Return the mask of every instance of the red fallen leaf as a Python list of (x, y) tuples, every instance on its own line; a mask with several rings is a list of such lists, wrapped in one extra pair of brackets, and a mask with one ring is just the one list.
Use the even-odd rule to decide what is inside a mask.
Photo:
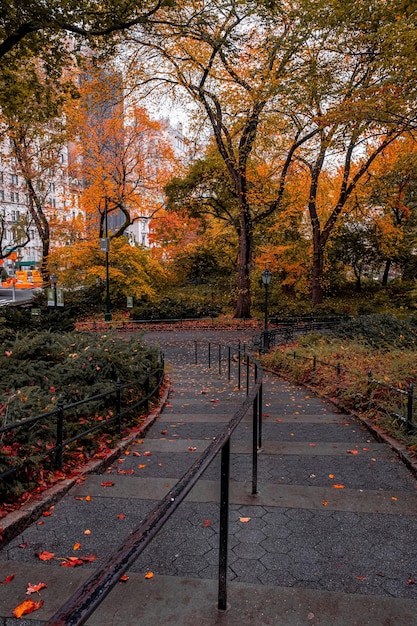
[(109, 487), (114, 486), (114, 482), (110, 481), (106, 481), (108, 482), (101, 482), (101, 486), (105, 487)]
[(407, 584), (410, 585), (411, 585), (415, 584), (415, 580), (411, 578), (407, 580)]
[(263, 413), (262, 416), (265, 417), (269, 417), (269, 414), (267, 413)]
[(59, 564), (63, 567), (69, 567), (73, 568), (78, 566), (83, 565), (84, 561), (81, 559), (74, 557), (66, 557), (68, 558)]
[(125, 514), (121, 514), (117, 515), (117, 518), (120, 519), (125, 519)]
[(120, 577), (119, 581), (122, 582), (127, 582), (125, 581), (129, 580), (129, 576), (125, 575), (124, 575)]
[(149, 451), (145, 451), (144, 454), (144, 456), (151, 456), (151, 452)]
[(168, 430), (163, 430), (162, 429), (161, 434), (164, 435), (168, 434)]
[(191, 451), (195, 451), (198, 449), (195, 447), (188, 447), (188, 450)]
[(352, 449), (348, 450), (347, 449), (347, 453), (349, 453), (353, 455), (357, 455), (358, 454), (358, 450)]
[(142, 454), (136, 451), (134, 451), (133, 454), (134, 456), (138, 457), (142, 456), (140, 455)]
[(31, 613), (39, 609), (43, 606), (44, 602), (43, 600), (36, 602), (32, 600), (26, 600), (13, 609), (13, 617), (19, 618), (23, 616)]
[(211, 399), (210, 402), (213, 403), (217, 403), (218, 401), (218, 399)]
[(11, 574), (5, 578), (4, 583), (2, 582), (4, 581), (0, 581), (0, 585), (4, 584), (8, 584), (15, 578), (15, 574)]
[(53, 515), (52, 514), (52, 512), (50, 511), (45, 511), (41, 514), (46, 517)]
[(212, 523), (209, 519), (205, 519), (203, 522), (203, 527), (210, 527)]
[(132, 475), (134, 474), (134, 470), (132, 469), (128, 470), (118, 470), (118, 475)]
[(312, 447), (316, 447), (316, 444), (314, 443), (310, 443), (309, 446)]
[(28, 583), (28, 587), (26, 593), (27, 595), (31, 595), (33, 593), (37, 593), (42, 589), (47, 587), (47, 584), (42, 582), (35, 585), (31, 584), (33, 583)]
[(324, 500), (323, 502), (322, 500), (322, 505), (325, 506), (329, 505), (328, 504), (328, 501)]
[(95, 555), (91, 554), (90, 555), (84, 556), (80, 556), (79, 559), (84, 562), (86, 563), (91, 562), (93, 562), (98, 559), (97, 558)]
[(43, 552), (36, 553), (36, 555), (40, 560), (44, 561), (48, 561), (54, 558), (55, 556), (55, 554), (47, 551), (41, 551)]
[(367, 577), (360, 576), (356, 576), (357, 581), (358, 580), (362, 580), (361, 581), (367, 580)]

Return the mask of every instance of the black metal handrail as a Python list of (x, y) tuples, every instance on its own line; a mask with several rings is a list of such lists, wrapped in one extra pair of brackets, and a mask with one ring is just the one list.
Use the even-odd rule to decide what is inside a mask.
[[(102, 393), (94, 395), (72, 403), (64, 404), (62, 397), (58, 400), (56, 409), (45, 412), (0, 428), (0, 435), (11, 433), (42, 421), (50, 417), (55, 418), (56, 426), (56, 432), (54, 445), (39, 453), (37, 458), (42, 459), (55, 454), (55, 461), (54, 466), (56, 470), (63, 470), (63, 454), (66, 447), (78, 440), (99, 430), (103, 430), (113, 423), (117, 423), (117, 431), (120, 435), (122, 420), (126, 415), (143, 407), (148, 410), (150, 400), (157, 392), (161, 386), (164, 375), (164, 359), (161, 352), (157, 366), (152, 372), (148, 369), (145, 376), (135, 381), (130, 381), (122, 384), (119, 378), (112, 388)], [(116, 410), (114, 415), (100, 421), (89, 428), (77, 433), (70, 437), (64, 438), (65, 415), (84, 405), (102, 400), (107, 400), (114, 397)], [(143, 388), (145, 395), (135, 402), (123, 409), (121, 391), (138, 384)], [(23, 462), (0, 473), (0, 480), (5, 480), (25, 467), (25, 463)], [(155, 381), (151, 389), (151, 380)]]
[[(85, 623), (115, 585), (162, 528), (212, 462), (220, 451), (221, 454), (219, 563), (218, 590), (218, 610), (225, 611), (227, 607), (227, 565), (230, 449), (230, 438), (233, 432), (252, 406), (253, 412), (252, 494), (257, 494), (257, 453), (261, 443), (262, 389), (262, 368), (256, 359), (237, 348), (237, 363), (243, 362), (247, 369), (247, 380), (246, 398), (227, 425), (198, 458), (176, 484), (130, 535), (123, 545), (118, 547), (50, 619), (45, 626), (80, 626)], [(231, 369), (231, 346), (226, 346), (228, 357), (228, 376)], [(222, 370), (222, 348), (218, 347), (219, 369)], [(208, 359), (211, 367), (212, 346), (208, 342)], [(249, 389), (251, 365), (253, 373), (253, 386)], [(199, 354), (196, 343), (195, 354)]]
[(257, 337), (256, 342), (261, 353), (267, 352), (272, 348), (276, 346), (278, 339), (288, 342), (293, 340), (294, 336), (299, 335), (306, 334), (310, 332), (322, 332), (334, 329), (349, 318), (345, 316), (329, 316), (324, 318), (306, 317), (298, 317), (289, 319), (281, 318), (271, 318), (270, 322), (274, 327), (263, 330), (259, 337)]

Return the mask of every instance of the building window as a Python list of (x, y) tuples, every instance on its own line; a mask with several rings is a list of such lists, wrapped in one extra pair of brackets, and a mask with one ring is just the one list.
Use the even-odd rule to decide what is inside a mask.
[(4, 201), (5, 199), (5, 197), (4, 190), (0, 190), (0, 201)]
[(18, 175), (16, 174), (10, 174), (10, 183), (13, 185), (18, 185)]
[(18, 203), (19, 201), (19, 193), (17, 192), (11, 192), (10, 195), (10, 201), (13, 203)]

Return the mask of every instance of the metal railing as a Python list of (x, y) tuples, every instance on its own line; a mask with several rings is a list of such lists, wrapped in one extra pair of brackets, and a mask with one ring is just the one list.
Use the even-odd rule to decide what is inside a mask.
[[(47, 623), (47, 626), (81, 626), (96, 609), (115, 585), (162, 528), (218, 454), (221, 453), (220, 486), (220, 514), (218, 588), (218, 611), (225, 611), (227, 607), (227, 583), (229, 495), (230, 451), (230, 439), (233, 432), (248, 412), (252, 409), (252, 493), (257, 494), (257, 456), (261, 441), (262, 389), (262, 369), (258, 361), (241, 350), (219, 345), (214, 351), (218, 357), (218, 368), (222, 373), (224, 364), (230, 377), (233, 361), (238, 364), (238, 374), (244, 372), (246, 380), (246, 397), (227, 425), (211, 443), (158, 505), (153, 509), (130, 535), (123, 545), (119, 546), (67, 601)], [(207, 343), (204, 349), (204, 355), (208, 362), (210, 368), (213, 363), (213, 344)], [(195, 347), (195, 360), (199, 357), (198, 343)], [(242, 382), (239, 377), (238, 386)]]
[[(401, 387), (396, 387), (385, 382), (378, 380), (373, 377), (372, 371), (368, 371), (366, 377), (352, 370), (342, 367), (340, 361), (334, 364), (324, 361), (318, 359), (316, 355), (310, 356), (300, 355), (294, 350), (293, 355), (294, 362), (297, 359), (311, 361), (313, 366), (313, 372), (317, 372), (317, 366), (320, 365), (327, 368), (332, 369), (336, 372), (337, 382), (341, 383), (342, 374), (346, 374), (356, 378), (359, 382), (363, 381), (363, 404), (368, 408), (376, 408), (382, 411), (389, 416), (394, 418), (404, 424), (407, 433), (413, 432), (417, 427), (416, 422), (414, 418), (417, 418), (417, 407), (414, 402), (414, 384), (408, 383)], [(397, 407), (393, 408), (396, 403)]]
[[(65, 449), (73, 443), (99, 430), (105, 430), (115, 423), (118, 435), (120, 433), (123, 420), (130, 414), (143, 408), (148, 412), (150, 399), (155, 396), (162, 383), (164, 375), (164, 356), (160, 354), (158, 365), (153, 371), (147, 370), (146, 375), (136, 380), (123, 383), (118, 379), (111, 389), (69, 404), (65, 404), (62, 398), (58, 399), (57, 407), (51, 411), (45, 412), (0, 428), (0, 435), (3, 439), (7, 435), (13, 437), (19, 431), (27, 432), (27, 428), (43, 424), (43, 438), (45, 438), (46, 421), (50, 420), (55, 426), (55, 438), (46, 444), (44, 450), (37, 453), (37, 461), (56, 455), (52, 466), (56, 470), (62, 470), (63, 466)], [(66, 424), (66, 416), (76, 414), (79, 408), (94, 403), (103, 403), (107, 406), (114, 405), (114, 414), (106, 418), (102, 418), (90, 427), (70, 436), (65, 436)], [(10, 477), (23, 470), (29, 462), (25, 462), (16, 464), (0, 473), (0, 481), (6, 481)], [(125, 407), (123, 403), (123, 391), (138, 388), (141, 392), (140, 399), (129, 402), (126, 397)], [(9, 458), (13, 463), (13, 457)]]
[(269, 321), (274, 327), (263, 330), (260, 336), (255, 341), (260, 352), (265, 353), (276, 346), (280, 342), (289, 342), (293, 340), (296, 335), (306, 334), (312, 332), (325, 332), (334, 329), (350, 318), (343, 316), (332, 316), (316, 318), (312, 316), (307, 317), (283, 318), (273, 318)]

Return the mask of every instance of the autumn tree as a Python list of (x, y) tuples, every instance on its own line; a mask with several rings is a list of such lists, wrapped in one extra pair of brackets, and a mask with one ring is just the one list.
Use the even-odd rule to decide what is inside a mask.
[[(152, 26), (151, 37), (137, 34), (130, 44), (137, 47), (136, 65), (147, 54), (153, 70), (147, 84), (157, 80), (166, 85), (177, 85), (193, 100), (208, 123), (227, 172), (239, 212), (238, 296), (235, 316), (250, 316), (250, 275), (253, 263), (253, 240), (254, 226), (281, 210), (289, 177), (294, 170), (304, 169), (306, 176), (305, 205), (310, 221), (312, 248), (312, 305), (316, 305), (323, 300), (323, 274), (326, 245), (354, 190), (377, 156), (412, 124), (415, 118), (414, 82), (404, 72), (400, 77), (394, 70), (392, 48), (393, 28), (405, 30), (414, 24), (412, 16), (400, 13), (398, 3), (393, 0), (382, 4), (373, 0), (362, 2), (314, 2), (310, 0), (299, 0), (293, 3), (277, 2), (270, 11), (269, 6), (232, 2), (225, 6), (215, 2), (198, 4), (198, 19), (186, 3), (177, 6), (170, 13), (171, 22)], [(340, 185), (331, 198), (323, 198), (321, 192), (322, 180), (332, 166), (341, 170)], [(265, 194), (261, 183), (262, 176), (271, 182), (266, 188), (275, 190), (274, 195)], [(360, 159), (366, 148), (367, 159)], [(155, 72), (155, 57), (159, 63)]]
[(123, 76), (115, 70), (107, 70), (88, 61), (80, 77), (80, 98), (68, 113), (68, 119), (76, 145), (76, 156), (73, 160), (72, 171), (83, 184), (80, 201), (86, 215), (87, 235), (90, 230), (93, 237), (105, 237), (105, 219), (111, 223), (111, 237), (121, 236), (137, 221), (144, 218), (149, 219), (163, 206), (163, 186), (174, 171), (175, 159), (171, 145), (164, 135), (163, 125), (159, 122), (151, 120), (145, 109), (125, 98)]

